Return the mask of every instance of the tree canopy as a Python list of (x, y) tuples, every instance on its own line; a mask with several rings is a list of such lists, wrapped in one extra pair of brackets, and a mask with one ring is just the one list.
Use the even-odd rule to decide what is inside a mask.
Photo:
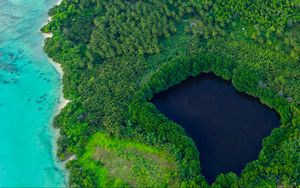
[[(75, 187), (96, 187), (100, 181), (107, 182), (106, 186), (133, 186), (132, 181), (122, 177), (117, 173), (110, 173), (113, 166), (108, 166), (106, 158), (101, 156), (95, 159), (96, 148), (100, 146), (106, 155), (113, 155), (115, 159), (132, 163), (136, 169), (151, 169), (167, 171), (170, 177), (159, 178), (163, 186), (178, 185), (184, 187), (269, 187), (283, 186), (290, 187), (300, 185), (300, 76), (300, 34), (300, 6), (298, 0), (232, 0), (228, 1), (216, 0), (169, 0), (165, 1), (153, 0), (73, 0), (63, 0), (61, 4), (53, 7), (49, 12), (53, 20), (42, 28), (42, 32), (52, 32), (54, 37), (46, 39), (45, 50), (52, 59), (62, 65), (64, 72), (63, 82), (64, 86), (64, 96), (72, 101), (55, 119), (54, 125), (60, 129), (61, 136), (58, 141), (58, 156), (62, 161), (75, 154), (77, 159), (67, 164), (71, 176), (69, 184)], [(203, 72), (211, 72), (227, 80), (231, 80), (236, 89), (259, 98), (261, 102), (276, 110), (281, 115), (281, 126), (273, 130), (272, 134), (263, 141), (263, 147), (257, 159), (247, 165), (241, 174), (220, 174), (211, 186), (207, 183), (201, 171), (200, 151), (197, 150), (192, 139), (188, 137), (182, 127), (166, 118), (149, 102), (154, 94), (162, 91), (192, 76), (198, 75)], [(159, 158), (168, 158), (174, 168), (156, 168), (149, 159), (146, 163), (139, 163), (136, 155), (147, 156), (147, 152), (141, 152), (140, 144), (124, 155), (130, 158), (121, 158), (117, 151), (100, 142), (101, 139), (124, 152), (128, 147), (121, 142), (142, 144), (146, 148), (153, 148), (161, 154)], [(129, 168), (128, 173), (151, 185), (157, 185), (157, 179), (145, 176), (143, 180), (138, 171)], [(96, 137), (100, 137), (98, 143)]]

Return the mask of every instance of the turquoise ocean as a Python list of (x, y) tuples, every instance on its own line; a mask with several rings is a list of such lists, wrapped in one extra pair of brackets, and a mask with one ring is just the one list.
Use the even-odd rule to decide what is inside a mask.
[(47, 13), (49, 8), (53, 6), (56, 2), (55, 0), (0, 0), (0, 187), (14, 187), (18, 186), (27, 187), (60, 187), (65, 186), (65, 174), (63, 169), (55, 157), (54, 138), (54, 132), (51, 126), (52, 121), (57, 109), (61, 92), (61, 82), (59, 74), (50, 63), (42, 49), (43, 37), (39, 30), (41, 26), (47, 19)]

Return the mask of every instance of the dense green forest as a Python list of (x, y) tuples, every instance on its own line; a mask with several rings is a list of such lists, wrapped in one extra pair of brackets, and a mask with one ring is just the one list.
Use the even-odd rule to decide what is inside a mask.
[[(72, 100), (55, 119), (54, 126), (60, 129), (61, 136), (58, 141), (58, 155), (61, 160), (65, 160), (72, 155), (76, 155), (76, 160), (68, 162), (67, 167), (70, 172), (69, 184), (73, 187), (95, 187), (100, 186), (135, 187), (148, 185), (152, 187), (276, 187), (296, 187), (300, 185), (300, 10), (300, 2), (296, 0), (232, 0), (228, 1), (216, 0), (170, 0), (166, 1), (152, 0), (129, 1), (115, 0), (63, 0), (60, 6), (56, 6), (49, 11), (52, 21), (41, 29), (44, 33), (52, 32), (54, 37), (46, 39), (45, 50), (52, 59), (62, 65), (64, 72), (63, 82), (65, 98)], [(227, 80), (231, 80), (236, 89), (258, 98), (265, 104), (279, 113), (281, 118), (281, 126), (273, 130), (270, 136), (263, 140), (263, 147), (257, 159), (247, 165), (241, 174), (228, 173), (219, 175), (213, 184), (209, 185), (201, 173), (200, 154), (191, 138), (187, 136), (183, 128), (162, 115), (150, 101), (154, 94), (162, 91), (192, 76), (197, 76), (203, 72), (211, 72)]]

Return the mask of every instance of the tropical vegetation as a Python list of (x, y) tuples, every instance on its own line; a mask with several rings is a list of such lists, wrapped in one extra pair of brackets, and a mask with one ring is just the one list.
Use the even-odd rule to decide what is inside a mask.
[[(58, 141), (58, 156), (62, 161), (75, 154), (77, 158), (67, 164), (70, 174), (69, 184), (73, 187), (95, 187), (99, 186), (132, 187), (146, 185), (153, 187), (279, 187), (295, 187), (300, 185), (300, 17), (300, 2), (296, 0), (232, 0), (228, 1), (214, 0), (170, 0), (166, 1), (152, 0), (131, 1), (115, 0), (63, 0), (61, 4), (52, 8), (49, 13), (53, 20), (41, 29), (45, 33), (53, 32), (53, 37), (46, 40), (45, 50), (52, 59), (62, 65), (64, 72), (63, 82), (64, 86), (64, 96), (72, 101), (62, 111), (55, 119), (54, 126), (60, 129), (61, 136)], [(281, 126), (272, 131), (271, 135), (264, 139), (262, 149), (257, 159), (247, 165), (241, 174), (228, 173), (219, 175), (211, 186), (201, 172), (201, 163), (198, 151), (192, 139), (187, 136), (183, 128), (160, 113), (150, 101), (154, 94), (158, 93), (192, 76), (196, 76), (204, 72), (212, 72), (226, 80), (230, 80), (237, 90), (259, 98), (261, 102), (277, 111), (281, 118)]]

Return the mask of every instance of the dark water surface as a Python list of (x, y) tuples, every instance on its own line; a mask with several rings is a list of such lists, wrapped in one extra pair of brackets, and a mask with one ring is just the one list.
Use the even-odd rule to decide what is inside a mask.
[(152, 101), (160, 111), (173, 121), (183, 126), (187, 133), (195, 142), (200, 153), (200, 157), (202, 173), (211, 184), (218, 174), (232, 171), (238, 174), (242, 171), (247, 163), (257, 159), (259, 153), (262, 147), (262, 139), (270, 134), (273, 129), (279, 126), (280, 122), (278, 114), (273, 110), (262, 104), (256, 98), (237, 92), (230, 82), (223, 80), (212, 74), (203, 74), (194, 78), (190, 78), (180, 84), (170, 88), (168, 90), (155, 95)]

